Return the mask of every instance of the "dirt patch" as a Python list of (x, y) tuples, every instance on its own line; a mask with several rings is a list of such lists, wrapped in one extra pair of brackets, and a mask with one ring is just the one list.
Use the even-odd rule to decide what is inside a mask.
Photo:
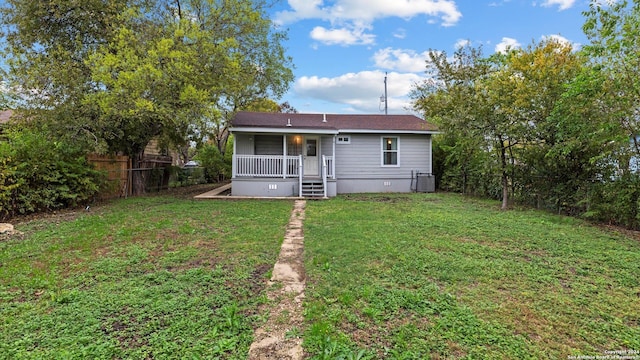
[(405, 202), (411, 200), (410, 196), (402, 195), (392, 195), (368, 194), (348, 194), (343, 196), (344, 198), (351, 201), (356, 201), (379, 202), (383, 202), (392, 203)]

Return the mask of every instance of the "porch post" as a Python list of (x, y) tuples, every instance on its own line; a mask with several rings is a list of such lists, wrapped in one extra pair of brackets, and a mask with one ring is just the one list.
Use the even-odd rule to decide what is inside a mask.
[(283, 134), (283, 155), (282, 170), (283, 178), (286, 178), (287, 176), (287, 135), (285, 134)]
[(333, 160), (331, 165), (332, 167), (332, 178), (335, 179), (336, 177), (335, 168), (336, 160), (336, 145), (337, 135), (334, 135), (333, 138), (332, 147), (333, 145), (333, 150), (332, 156), (333, 154)]
[(236, 165), (237, 160), (236, 155), (237, 157), (237, 148), (236, 150), (237, 142), (237, 135), (233, 140), (233, 146), (232, 165), (232, 179), (236, 178), (237, 172), (237, 163)]
[(297, 156), (299, 157), (298, 161), (299, 181), (299, 197), (302, 198), (303, 196), (302, 192), (303, 172), (303, 157), (301, 154)]

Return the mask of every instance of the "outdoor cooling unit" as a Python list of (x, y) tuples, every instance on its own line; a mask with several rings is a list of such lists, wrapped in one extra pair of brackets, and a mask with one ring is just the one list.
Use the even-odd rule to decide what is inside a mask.
[(416, 185), (416, 192), (435, 192), (435, 177), (430, 173), (415, 172), (416, 179), (415, 177)]

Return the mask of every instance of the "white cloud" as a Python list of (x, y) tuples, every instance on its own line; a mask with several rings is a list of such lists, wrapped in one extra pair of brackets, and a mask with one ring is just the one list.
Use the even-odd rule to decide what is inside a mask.
[(510, 2), (512, 0), (506, 0), (502, 1), (495, 1), (491, 3), (488, 4), (489, 7), (496, 7), (503, 6), (505, 4)]
[(503, 53), (507, 51), (507, 49), (511, 49), (520, 48), (521, 44), (515, 39), (507, 37), (503, 37), (501, 42), (496, 45), (495, 48), (495, 52), (503, 52)]
[(544, 0), (542, 4), (543, 7), (551, 7), (557, 5), (558, 5), (560, 11), (565, 10), (570, 8), (574, 5), (575, 1), (576, 0)]
[(415, 51), (408, 49), (398, 49), (386, 48), (377, 51), (373, 56), (373, 59), (376, 67), (384, 69), (393, 70), (403, 72), (411, 72), (416, 73), (426, 71), (426, 61), (428, 58), (428, 51), (417, 53)]
[[(300, 97), (313, 99), (335, 104), (341, 104), (344, 109), (355, 112), (376, 113), (380, 111), (380, 97), (384, 92), (384, 81), (385, 73), (381, 71), (364, 71), (356, 73), (349, 73), (334, 78), (311, 76), (304, 76), (298, 79), (294, 85), (293, 89), (296, 95)], [(408, 96), (413, 84), (424, 80), (421, 76), (415, 74), (390, 72), (387, 76), (388, 104), (390, 113), (407, 113), (406, 109), (410, 107), (411, 102)]]
[(471, 44), (472, 43), (468, 40), (464, 39), (460, 39), (455, 43), (454, 47), (456, 50), (462, 48)]
[(404, 39), (406, 36), (406, 30), (403, 28), (398, 28), (393, 34), (392, 33), (393, 37), (400, 39)]
[(276, 13), (274, 21), (279, 24), (291, 23), (305, 19), (319, 19), (335, 23), (350, 22), (371, 23), (377, 19), (389, 17), (398, 17), (406, 19), (421, 15), (438, 18), (443, 26), (451, 26), (456, 24), (462, 16), (453, 0), (371, 0), (367, 1), (359, 0), (336, 0), (331, 4), (325, 6), (323, 0), (287, 0), (291, 9)]
[(352, 29), (343, 28), (339, 29), (327, 29), (318, 25), (310, 33), (311, 38), (324, 44), (329, 45), (369, 45), (375, 43), (375, 35), (371, 34), (365, 33), (365, 29), (360, 28)]

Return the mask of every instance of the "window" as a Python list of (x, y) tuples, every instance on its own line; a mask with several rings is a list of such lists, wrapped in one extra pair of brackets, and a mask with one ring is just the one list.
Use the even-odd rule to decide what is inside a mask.
[(382, 166), (399, 166), (399, 141), (398, 137), (382, 137)]
[(317, 156), (317, 139), (311, 139), (307, 138), (306, 141), (306, 153), (305, 155), (309, 157), (313, 157)]
[(350, 136), (346, 135), (341, 135), (337, 137), (337, 144), (350, 144)]
[(287, 136), (287, 155), (294, 156), (296, 156), (302, 154), (302, 136), (298, 135), (293, 135), (295, 136)]

